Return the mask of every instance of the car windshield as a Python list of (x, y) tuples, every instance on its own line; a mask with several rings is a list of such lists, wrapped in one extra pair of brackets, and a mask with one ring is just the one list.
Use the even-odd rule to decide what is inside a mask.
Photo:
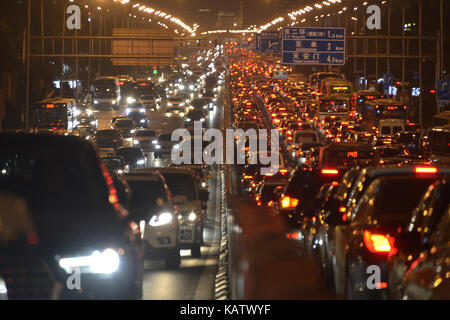
[(162, 173), (170, 190), (173, 196), (181, 195), (182, 196), (186, 196), (188, 201), (192, 201), (197, 200), (195, 190), (194, 180), (192, 176), (187, 174), (169, 173)]
[(158, 137), (158, 141), (165, 142), (171, 142), (171, 139), (172, 135), (170, 134), (162, 134)]
[(119, 128), (128, 127), (132, 127), (133, 125), (133, 121), (131, 120), (118, 120), (115, 125), (115, 126)]
[(137, 131), (135, 135), (137, 137), (155, 137), (156, 135), (157, 134), (153, 131), (148, 131), (142, 130), (144, 131)]
[(151, 177), (129, 176), (124, 176), (131, 190), (132, 194), (131, 200), (132, 214), (139, 219), (148, 219), (160, 210), (157, 202), (159, 198), (165, 202), (168, 201), (166, 192), (163, 183), (157, 176)]
[(380, 190), (380, 194), (376, 197), (375, 204), (375, 214), (377, 218), (384, 221), (397, 220), (407, 220), (411, 215), (412, 210), (416, 207), (421, 197), (427, 189), (435, 180), (435, 178), (418, 178), (414, 176), (409, 176), (407, 177), (398, 177), (387, 179)]
[(303, 142), (317, 142), (317, 136), (315, 133), (305, 132), (297, 132), (295, 135), (295, 141), (296, 143)]
[(140, 149), (134, 148), (121, 148), (123, 149), (119, 149), (116, 151), (117, 155), (121, 156), (125, 158), (138, 158), (143, 157), (143, 155)]
[(101, 131), (97, 131), (96, 136), (113, 136), (116, 132), (113, 130), (99, 130)]

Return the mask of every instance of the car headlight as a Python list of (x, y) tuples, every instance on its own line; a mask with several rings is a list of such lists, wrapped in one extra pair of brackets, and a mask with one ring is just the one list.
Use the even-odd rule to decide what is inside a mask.
[(194, 85), (190, 85), (189, 88), (190, 90), (194, 90)]
[(134, 140), (133, 143), (134, 145), (138, 145), (140, 142), (138, 140)]
[(172, 106), (172, 103), (167, 103), (167, 106)]
[(197, 216), (194, 212), (191, 212), (188, 216), (188, 220), (192, 222), (196, 220)]
[(127, 103), (130, 104), (136, 102), (136, 99), (132, 97), (128, 97), (127, 99)]
[(140, 122), (141, 123), (145, 123), (145, 119), (141, 119)]
[(96, 121), (91, 121), (90, 124), (92, 125), (96, 125)]
[(94, 100), (93, 102), (94, 104), (98, 104), (99, 103), (98, 100)]
[(155, 145), (155, 149), (161, 149), (161, 146), (157, 144)]
[(145, 159), (141, 159), (137, 161), (137, 164), (140, 165), (145, 165)]
[(201, 185), (204, 189), (206, 186), (206, 182), (202, 182)]
[(116, 104), (118, 102), (116, 100), (112, 100), (112, 104)]
[(170, 213), (160, 213), (162, 214), (155, 215), (150, 219), (149, 224), (150, 226), (154, 226), (155, 227), (165, 225), (171, 223), (173, 219), (173, 215)]
[(186, 121), (189, 122), (192, 120), (189, 118), (187, 118)]
[(145, 108), (141, 108), (140, 111), (140, 113), (145, 113), (146, 109), (145, 111)]
[(132, 111), (131, 110), (130, 108), (126, 108), (126, 114), (128, 114)]
[(205, 121), (205, 118), (201, 118), (200, 121), (203, 122)]
[(90, 256), (81, 256), (77, 257), (63, 258), (58, 261), (60, 267), (64, 269), (68, 273), (72, 273), (74, 268), (83, 268), (84, 272), (93, 273), (111, 274), (118, 270), (120, 263), (120, 259), (119, 254), (114, 250), (109, 248), (101, 252), (97, 250), (93, 252)]

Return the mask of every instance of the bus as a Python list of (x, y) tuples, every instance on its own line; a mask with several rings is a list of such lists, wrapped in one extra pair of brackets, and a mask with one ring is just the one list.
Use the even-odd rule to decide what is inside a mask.
[(364, 131), (371, 132), (375, 132), (378, 127), (380, 120), (385, 119), (393, 119), (402, 120), (406, 123), (408, 119), (408, 109), (407, 105), (395, 100), (389, 99), (379, 99), (364, 103), (362, 107), (360, 118), (360, 123)]
[(98, 109), (106, 107), (111, 108), (118, 110), (120, 106), (121, 98), (120, 83), (119, 78), (115, 77), (100, 77), (95, 79), (91, 87), (92, 97), (92, 101), (94, 108)]
[(384, 94), (374, 90), (360, 90), (358, 91), (353, 93), (353, 96), (351, 101), (352, 117), (352, 118), (356, 119), (359, 117), (366, 102), (369, 102), (375, 100), (384, 99), (385, 95)]
[(349, 117), (350, 107), (350, 99), (341, 95), (340, 97), (319, 97), (317, 106), (318, 110), (317, 115), (318, 113), (318, 121), (319, 123), (339, 121), (348, 121)]
[(309, 81), (312, 88), (315, 89), (320, 85), (321, 81), (327, 78), (341, 79), (339, 78), (341, 78), (339, 74), (338, 73), (330, 72), (317, 72), (319, 73), (314, 73), (309, 76)]
[(353, 95), (353, 88), (352, 83), (348, 81), (343, 79), (332, 79), (328, 78), (321, 81), (319, 89), (320, 96), (330, 97), (337, 96), (341, 97), (345, 97), (351, 99)]
[(74, 119), (75, 99), (51, 98), (34, 103), (32, 115), (33, 130), (35, 133), (50, 132), (63, 135), (69, 133), (72, 129), (71, 125)]
[(434, 127), (439, 126), (443, 126), (450, 125), (450, 111), (445, 111), (433, 116), (432, 121), (432, 126)]
[(157, 95), (157, 91), (156, 86), (152, 80), (140, 79), (136, 81), (135, 82), (135, 89), (137, 93), (137, 97), (138, 99), (142, 96), (146, 96)]
[(441, 167), (450, 168), (450, 124), (445, 126), (440, 126), (432, 128), (428, 135), (428, 139), (430, 143), (430, 147), (429, 151), (430, 155), (430, 161), (437, 166)]

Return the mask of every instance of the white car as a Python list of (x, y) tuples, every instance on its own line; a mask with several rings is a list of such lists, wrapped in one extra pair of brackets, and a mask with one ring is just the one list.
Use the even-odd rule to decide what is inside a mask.
[(403, 120), (397, 119), (381, 119), (383, 120), (379, 120), (379, 123), (377, 131), (377, 137), (390, 137), (394, 135), (396, 133), (401, 131), (405, 131), (405, 124)]
[(130, 187), (132, 194), (130, 210), (132, 218), (139, 222), (141, 237), (144, 243), (145, 249), (145, 258), (164, 258), (168, 268), (177, 268), (181, 262), (180, 251), (178, 209), (173, 203), (172, 196), (163, 180), (162, 176), (158, 173), (145, 173), (133, 170), (123, 176)]
[(155, 131), (147, 129), (139, 129), (135, 131), (134, 132), (132, 136), (133, 141), (133, 145), (140, 148), (143, 152), (150, 152), (154, 151), (154, 146), (153, 141), (155, 141), (157, 137), (157, 135)]

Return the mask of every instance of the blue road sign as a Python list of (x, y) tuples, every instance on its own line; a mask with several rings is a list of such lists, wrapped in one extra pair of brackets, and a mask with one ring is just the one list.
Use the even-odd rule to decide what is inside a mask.
[(450, 80), (438, 80), (437, 93), (437, 99), (441, 101), (444, 100), (450, 100)]
[(282, 55), (284, 64), (317, 65), (345, 65), (345, 28), (309, 28), (287, 27), (282, 29)]
[(281, 36), (280, 32), (276, 31), (270, 31), (268, 32), (261, 32), (261, 44), (260, 49), (261, 53), (281, 53)]
[(389, 89), (392, 85), (393, 87), (393, 74), (389, 73), (385, 73), (387, 74), (384, 74), (383, 89), (385, 94), (389, 94)]

